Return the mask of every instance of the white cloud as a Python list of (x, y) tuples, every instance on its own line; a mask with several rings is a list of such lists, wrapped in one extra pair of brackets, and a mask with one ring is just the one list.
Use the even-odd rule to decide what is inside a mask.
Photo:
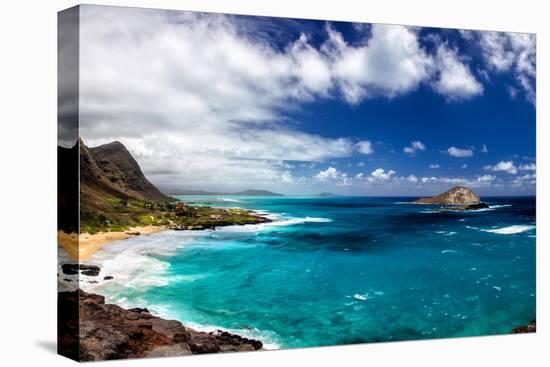
[(481, 175), (483, 176), (472, 177), (474, 178), (462, 177), (437, 177), (433, 176), (429, 177), (422, 177), (420, 181), (426, 185), (437, 185), (442, 188), (446, 188), (451, 185), (455, 186), (459, 185), (471, 187), (485, 187), (490, 185), (495, 181), (496, 177), (492, 175)]
[(404, 147), (403, 151), (408, 154), (413, 154), (417, 152), (418, 151), (424, 151), (426, 148), (425, 144), (420, 141), (413, 141), (409, 146), (405, 147)]
[(483, 144), (480, 150), (482, 154), (483, 153), (488, 153), (488, 150), (486, 145), (484, 144)]
[(314, 177), (317, 179), (321, 181), (336, 180), (343, 179), (347, 178), (347, 175), (333, 167), (330, 167), (323, 171), (321, 171)]
[(289, 183), (294, 183), (294, 179), (292, 174), (289, 170), (285, 171), (281, 174), (281, 181), (284, 183), (291, 184)]
[(517, 174), (518, 170), (513, 161), (501, 161), (499, 162), (493, 166), (489, 165), (484, 167), (485, 170), (499, 171), (506, 172), (510, 174)]
[(484, 182), (490, 182), (494, 181), (496, 177), (492, 175), (487, 174), (487, 175), (478, 176), (476, 180), (481, 183)]
[(490, 32), (478, 32), (480, 45), (485, 60), (491, 70), (498, 72), (511, 72), (516, 81), (517, 86), (508, 89), (514, 98), (517, 93), (517, 88), (522, 89), (526, 97), (531, 103), (535, 103), (536, 52), (536, 38), (534, 34), (518, 33)]
[(512, 182), (512, 186), (522, 186), (526, 184), (535, 185), (536, 183), (536, 174), (534, 173), (532, 174), (526, 174), (522, 176), (516, 176)]
[(536, 165), (535, 163), (532, 163), (528, 164), (524, 164), (519, 166), (519, 170), (524, 171), (536, 171)]
[(364, 165), (364, 162), (358, 162), (357, 165), (359, 167), (364, 167), (365, 163)]
[(373, 153), (374, 151), (372, 144), (370, 141), (366, 140), (367, 141), (361, 141), (356, 144), (358, 151), (362, 154), (368, 155)]
[(461, 168), (464, 169), (465, 169), (469, 166), (467, 164), (463, 164)]
[(472, 74), (468, 65), (461, 60), (456, 49), (450, 49), (443, 45), (439, 45), (436, 56), (439, 77), (434, 84), (434, 88), (440, 93), (444, 95), (451, 100), (464, 100), (483, 93), (483, 86)]
[(396, 173), (394, 170), (390, 170), (386, 172), (383, 168), (378, 168), (371, 172), (370, 177), (369, 175), (368, 179), (370, 182), (379, 181), (386, 181), (392, 178)]
[(429, 167), (431, 169), (436, 169), (440, 168), (440, 165), (438, 164), (430, 164)]
[(463, 149), (452, 146), (448, 148), (447, 152), (450, 156), (457, 157), (469, 157), (473, 156), (473, 150), (468, 148)]
[(407, 177), (407, 181), (412, 183), (416, 183), (418, 182), (418, 178), (414, 175), (413, 176), (412, 174)]
[(346, 100), (353, 104), (371, 96), (382, 95), (390, 98), (413, 90), (430, 77), (433, 60), (419, 45), (417, 34), (411, 29), (404, 26), (373, 24), (371, 28), (371, 37), (364, 46), (355, 47), (348, 44), (343, 38), (342, 34), (327, 25), (329, 40), (323, 44), (322, 49), (331, 60), (334, 79)]

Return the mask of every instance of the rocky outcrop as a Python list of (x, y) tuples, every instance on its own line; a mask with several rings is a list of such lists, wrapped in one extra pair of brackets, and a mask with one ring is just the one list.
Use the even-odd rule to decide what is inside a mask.
[(210, 229), (216, 230), (218, 227), (222, 227), (236, 225), (256, 224), (269, 223), (274, 221), (268, 218), (250, 214), (238, 219), (232, 218), (225, 219), (223, 218), (211, 218), (210, 217), (211, 221), (205, 221), (200, 224), (189, 225), (183, 224), (174, 224), (168, 227), (170, 230), (181, 231), (194, 231)]
[(485, 203), (481, 202), (480, 203), (467, 205), (454, 205), (444, 206), (443, 209), (447, 210), (464, 211), (473, 210), (477, 210), (486, 208), (490, 207)]
[(193, 330), (174, 320), (167, 320), (154, 316), (146, 308), (125, 309), (113, 304), (106, 304), (103, 296), (87, 293), (81, 290), (58, 293), (58, 349), (60, 354), (81, 361), (92, 361), (146, 357), (175, 356), (193, 354), (260, 350), (263, 343), (223, 331), (207, 333)]
[(528, 325), (526, 325), (518, 326), (512, 329), (511, 333), (515, 334), (522, 333), (532, 333), (536, 332), (536, 320), (531, 321)]
[(80, 167), (80, 197), (81, 211), (95, 211), (103, 206), (110, 199), (163, 200), (174, 200), (159, 191), (152, 183), (148, 181), (138, 164), (124, 145), (116, 141), (111, 143), (91, 148), (87, 147), (81, 139), (79, 143)]
[(453, 205), (475, 205), (480, 203), (480, 197), (476, 194), (470, 189), (466, 187), (457, 186), (441, 194), (428, 198), (421, 198), (415, 201), (415, 203), (420, 204), (430, 204)]
[(98, 276), (100, 271), (99, 267), (95, 265), (77, 264), (63, 264), (62, 267), (62, 271), (64, 274), (71, 275), (75, 275), (79, 273), (89, 276)]

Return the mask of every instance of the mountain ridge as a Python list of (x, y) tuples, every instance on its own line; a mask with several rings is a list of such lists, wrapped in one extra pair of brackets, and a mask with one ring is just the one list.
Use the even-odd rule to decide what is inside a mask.
[(81, 205), (85, 210), (100, 204), (104, 201), (110, 199), (162, 200), (168, 201), (173, 199), (159, 191), (145, 176), (137, 162), (123, 144), (118, 141), (90, 148), (81, 139), (79, 143), (80, 159), (80, 185)]

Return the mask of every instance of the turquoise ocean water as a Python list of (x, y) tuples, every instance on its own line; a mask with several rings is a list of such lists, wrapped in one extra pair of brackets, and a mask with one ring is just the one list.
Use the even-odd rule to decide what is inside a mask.
[(174, 318), (199, 328), (223, 328), (261, 339), (269, 346), (281, 348), (508, 333), (515, 326), (527, 323), (535, 317), (535, 198), (483, 198), (491, 207), (473, 212), (438, 211), (428, 206), (410, 205), (411, 198), (331, 197), (275, 197), (185, 196), (178, 198), (199, 205), (250, 208), (276, 220), (271, 224), (227, 227), (214, 231), (171, 231), (133, 238), (106, 246), (89, 261), (102, 264), (102, 275), (114, 275), (113, 280), (84, 287), (107, 296), (107, 301), (129, 306), (145, 306), (164, 317)]

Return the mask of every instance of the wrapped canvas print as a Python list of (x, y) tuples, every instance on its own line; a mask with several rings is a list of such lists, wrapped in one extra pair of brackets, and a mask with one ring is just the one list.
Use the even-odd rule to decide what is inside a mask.
[(117, 7), (82, 5), (58, 13), (58, 351), (66, 357), (84, 361), (246, 351), (533, 332), (536, 328), (536, 95), (535, 34), (464, 30)]

